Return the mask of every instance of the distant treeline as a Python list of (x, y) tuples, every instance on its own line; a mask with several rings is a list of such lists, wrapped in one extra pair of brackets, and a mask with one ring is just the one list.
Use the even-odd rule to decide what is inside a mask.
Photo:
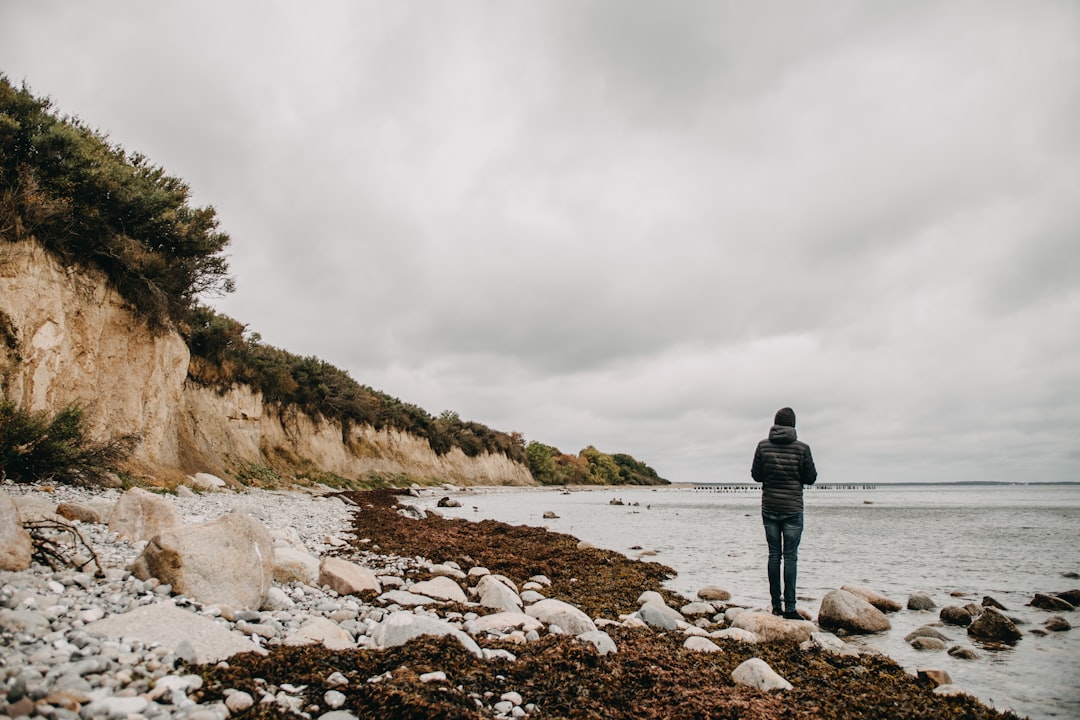
[[(547, 484), (596, 483), (663, 483), (652, 469), (626, 454), (607, 455), (590, 446), (574, 457), (537, 442), (527, 443), (521, 434), (497, 431), (446, 410), (437, 418), (418, 407), (356, 382), (344, 371), (314, 357), (299, 356), (265, 344), (244, 325), (197, 302), (199, 297), (230, 292), (234, 289), (224, 252), (231, 239), (219, 229), (214, 207), (190, 207), (190, 187), (137, 153), (130, 154), (76, 118), (57, 116), (49, 99), (34, 97), (26, 86), (17, 87), (0, 73), (0, 237), (10, 242), (33, 238), (67, 265), (101, 269), (126, 303), (156, 331), (176, 327), (186, 339), (191, 350), (190, 377), (193, 381), (222, 389), (243, 382), (262, 392), (265, 401), (283, 408), (294, 406), (313, 416), (340, 421), (346, 441), (350, 427), (361, 424), (407, 432), (427, 439), (433, 450), (441, 455), (456, 447), (469, 456), (495, 452), (528, 465), (536, 481)], [(11, 346), (13, 335), (0, 315), (0, 339)]]

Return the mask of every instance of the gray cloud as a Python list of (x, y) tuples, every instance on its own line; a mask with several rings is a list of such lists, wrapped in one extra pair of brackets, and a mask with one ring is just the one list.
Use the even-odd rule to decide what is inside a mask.
[(16, 0), (0, 9), (0, 69), (191, 183), (196, 203), (214, 205), (233, 240), (231, 260), (239, 291), (215, 304), (275, 345), (337, 363), (359, 380), (437, 413), (442, 409), (575, 452), (586, 444), (636, 455), (673, 480), (745, 480), (751, 450), (778, 407), (791, 404), (829, 480), (1076, 479), (1080, 414), (1077, 310), (1080, 297), (1078, 98), (1080, 18), (1060, 2), (877, 3), (558, 2), (541, 5), (330, 2), (315, 6), (198, 2), (164, 7), (122, 0), (92, 5)]

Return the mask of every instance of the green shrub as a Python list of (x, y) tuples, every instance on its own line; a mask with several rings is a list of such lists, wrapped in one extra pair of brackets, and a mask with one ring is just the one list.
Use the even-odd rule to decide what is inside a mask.
[(93, 442), (87, 436), (86, 420), (82, 407), (77, 403), (72, 403), (51, 416), (45, 412), (32, 412), (16, 407), (12, 401), (0, 398), (0, 476), (18, 483), (45, 481), (80, 484), (94, 484), (115, 469), (116, 464), (126, 459), (140, 438), (137, 434), (124, 435), (102, 442)]

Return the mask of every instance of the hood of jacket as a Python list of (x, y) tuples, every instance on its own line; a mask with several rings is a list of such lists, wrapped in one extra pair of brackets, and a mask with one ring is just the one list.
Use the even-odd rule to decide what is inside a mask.
[(769, 435), (769, 441), (773, 443), (782, 445), (791, 443), (797, 440), (797, 433), (794, 427), (779, 425), (773, 425), (770, 430)]

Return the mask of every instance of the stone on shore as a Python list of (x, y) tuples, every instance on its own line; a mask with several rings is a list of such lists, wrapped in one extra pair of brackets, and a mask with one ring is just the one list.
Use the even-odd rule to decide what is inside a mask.
[(336, 557), (323, 557), (320, 566), (318, 583), (329, 587), (340, 595), (356, 595), (377, 594), (381, 592), (381, 584), (373, 571), (345, 559)]
[(115, 505), (108, 520), (109, 529), (120, 536), (134, 541), (149, 540), (164, 531), (173, 529), (181, 525), (180, 517), (172, 503), (165, 497), (137, 488), (131, 488), (122, 495)]
[(823, 599), (819, 608), (818, 621), (822, 628), (842, 630), (853, 633), (868, 634), (882, 632), (891, 629), (891, 624), (882, 612), (865, 600), (845, 590), (831, 590)]
[(66, 520), (97, 524), (101, 523), (103, 519), (98, 510), (88, 504), (68, 502), (62, 502), (57, 505), (55, 513)]
[(400, 611), (391, 614), (371, 630), (372, 645), (377, 648), (384, 648), (400, 646), (414, 638), (424, 636), (452, 636), (469, 652), (479, 658), (483, 658), (483, 652), (472, 638), (446, 621), (436, 618), (405, 611)]
[(753, 633), (761, 642), (790, 641), (800, 643), (808, 640), (817, 629), (813, 622), (802, 620), (789, 620), (764, 612), (746, 611), (738, 614), (732, 622), (732, 627)]
[(854, 657), (860, 654), (858, 650), (831, 633), (822, 631), (812, 633), (810, 639), (801, 643), (800, 648), (805, 651), (815, 648), (820, 649), (831, 654), (843, 656)]
[(476, 586), (478, 601), (484, 607), (507, 612), (516, 612), (521, 610), (523, 602), (517, 592), (511, 588), (496, 575), (486, 575), (481, 577)]
[(949, 625), (955, 625), (963, 627), (969, 626), (972, 622), (972, 616), (970, 612), (962, 607), (954, 605), (949, 605), (942, 608), (939, 613), (939, 617), (942, 622)]
[(952, 679), (947, 671), (938, 669), (921, 669), (917, 671), (917, 677), (921, 680), (928, 681), (934, 688), (952, 684)]
[(902, 606), (897, 602), (887, 597), (868, 587), (855, 584), (843, 584), (841, 589), (861, 598), (883, 612), (895, 612), (901, 610)]
[(522, 612), (500, 612), (489, 615), (478, 617), (465, 623), (465, 630), (471, 634), (476, 634), (489, 631), (504, 632), (511, 630), (520, 629), (526, 632), (543, 629), (543, 624), (540, 620)]
[(638, 609), (638, 617), (650, 627), (666, 630), (676, 630), (680, 624), (686, 622), (682, 614), (666, 605), (653, 602), (647, 602)]
[(709, 637), (716, 639), (726, 639), (749, 644), (756, 644), (759, 640), (757, 635), (750, 631), (740, 628), (730, 627), (709, 633)]
[(641, 593), (637, 599), (637, 604), (640, 606), (650, 602), (661, 605), (666, 605), (665, 601), (662, 595), (655, 591), (649, 590)]
[(320, 644), (330, 650), (346, 650), (355, 648), (356, 644), (351, 634), (337, 623), (329, 619), (320, 617), (312, 617), (302, 623), (299, 628), (291, 632), (285, 637), (284, 644), (289, 645), (299, 645)]
[(196, 663), (218, 662), (238, 653), (251, 652), (266, 654), (264, 650), (240, 633), (229, 629), (206, 617), (180, 609), (171, 604), (156, 604), (138, 607), (126, 613), (115, 615), (87, 624), (84, 629), (90, 635), (112, 639), (130, 638), (139, 640), (145, 644), (159, 644), (172, 653), (183, 643), (187, 643), (194, 651)]
[(711, 601), (726, 602), (731, 599), (731, 594), (727, 590), (714, 586), (707, 586), (697, 590), (697, 597), (704, 601)]
[(970, 636), (985, 640), (989, 640), (1010, 643), (1014, 643), (1023, 636), (1013, 622), (994, 608), (987, 608), (980, 616), (972, 622), (967, 631)]
[(617, 652), (617, 647), (613, 639), (605, 631), (598, 630), (581, 633), (577, 636), (579, 640), (592, 644), (597, 650), (601, 656)]
[(210, 473), (200, 472), (188, 477), (192, 486), (203, 491), (210, 491), (221, 490), (226, 487), (226, 482), (221, 478)]
[(721, 648), (709, 639), (705, 637), (695, 636), (691, 636), (685, 640), (683, 646), (687, 649), (696, 652), (702, 652), (706, 653), (721, 652)]
[(909, 610), (922, 611), (932, 610), (936, 608), (936, 604), (930, 594), (925, 592), (919, 591), (910, 595), (907, 601), (907, 607)]
[(568, 634), (577, 635), (598, 630), (592, 619), (577, 607), (563, 601), (549, 598), (538, 602), (526, 608), (526, 614), (539, 620), (547, 625), (556, 625)]
[(465, 593), (455, 581), (445, 576), (440, 576), (427, 581), (418, 582), (409, 587), (409, 591), (439, 600), (466, 604), (467, 600)]
[(20, 513), (13, 499), (6, 493), (0, 491), (0, 570), (7, 571), (22, 571), (30, 567), (33, 549), (31, 537), (23, 527)]
[(791, 690), (793, 686), (789, 682), (774, 671), (765, 661), (758, 658), (751, 658), (738, 666), (731, 674), (732, 679), (736, 684), (755, 688), (767, 692), (775, 690)]
[(133, 565), (132, 572), (141, 579), (155, 578), (172, 586), (174, 593), (186, 595), (205, 604), (225, 604), (239, 610), (257, 610), (262, 607), (272, 582), (274, 549), (269, 532), (262, 524), (247, 515), (229, 512), (216, 520), (190, 526), (183, 526), (162, 531), (151, 540)]
[(319, 579), (320, 563), (319, 559), (313, 555), (297, 548), (288, 546), (274, 548), (273, 575), (275, 581), (282, 584), (297, 582), (313, 586), (317, 584)]

